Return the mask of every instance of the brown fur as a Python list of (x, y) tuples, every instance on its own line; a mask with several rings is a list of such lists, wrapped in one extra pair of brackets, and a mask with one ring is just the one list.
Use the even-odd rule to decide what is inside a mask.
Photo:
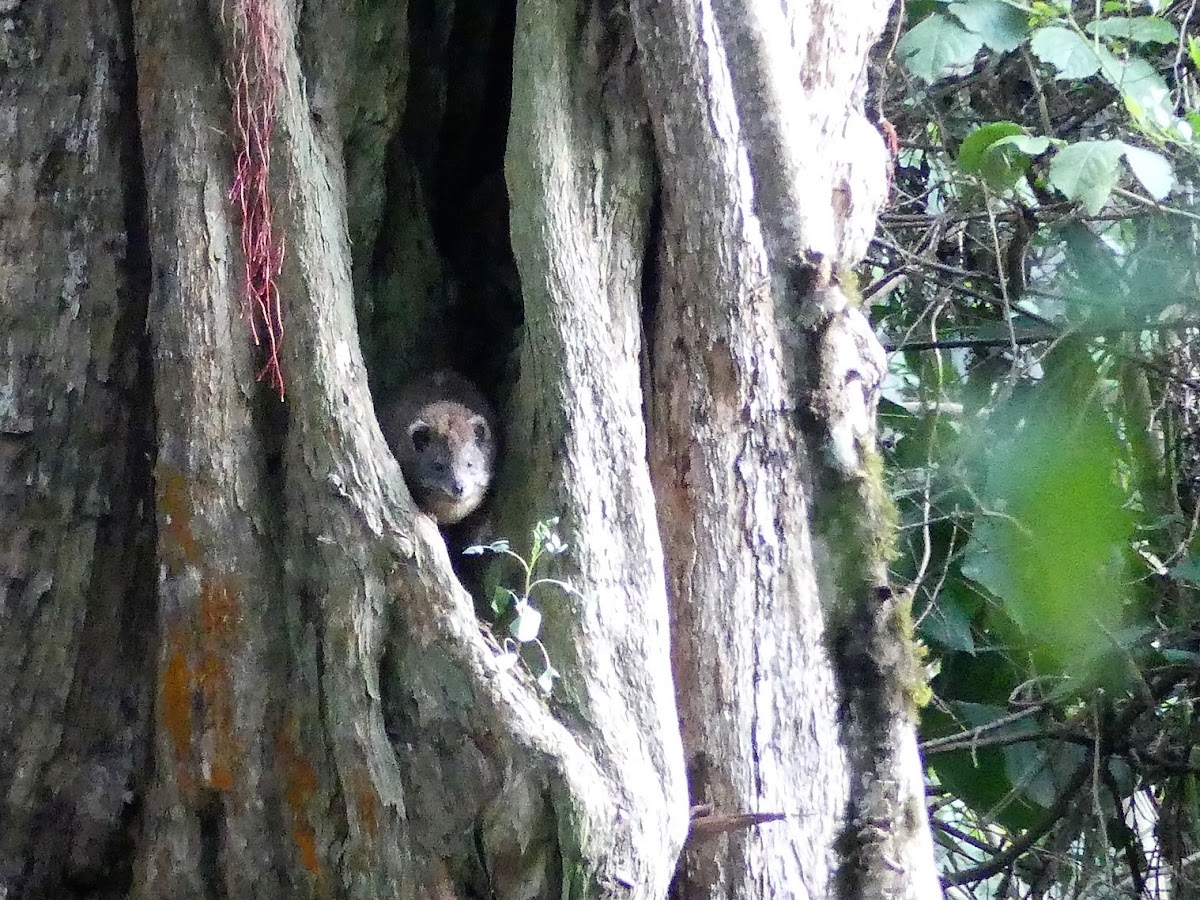
[(404, 387), (393, 400), (380, 406), (379, 419), (387, 443), (401, 466), (407, 483), (418, 506), (442, 525), (457, 523), (474, 511), (483, 501), (491, 482), (496, 451), (495, 416), (491, 406), (471, 382), (451, 370), (439, 370), (418, 377)]

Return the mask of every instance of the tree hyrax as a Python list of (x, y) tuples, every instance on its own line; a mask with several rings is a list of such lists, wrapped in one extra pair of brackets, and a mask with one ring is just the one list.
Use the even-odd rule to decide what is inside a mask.
[(379, 417), (385, 439), (401, 467), (409, 488), (418, 506), (441, 525), (460, 522), (480, 505), (490, 485), (496, 451), (494, 412), (480, 392), (467, 379), (450, 370), (438, 370), (418, 377), (406, 385), (394, 399), (381, 407)]

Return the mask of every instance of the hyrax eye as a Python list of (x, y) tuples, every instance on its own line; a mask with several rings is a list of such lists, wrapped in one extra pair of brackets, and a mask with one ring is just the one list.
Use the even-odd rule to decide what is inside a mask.
[(489, 439), (490, 433), (486, 422), (480, 418), (476, 418), (473, 423), (475, 440), (480, 444), (484, 443)]
[(415, 423), (409, 430), (410, 439), (415, 450), (419, 453), (424, 451), (429, 444), (432, 438), (432, 429), (427, 425), (423, 423)]

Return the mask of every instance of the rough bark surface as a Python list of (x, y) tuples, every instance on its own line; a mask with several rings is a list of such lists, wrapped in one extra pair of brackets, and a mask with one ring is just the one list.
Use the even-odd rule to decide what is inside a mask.
[(528, 521), (530, 506), (540, 515), (560, 515), (572, 552), (554, 573), (582, 589), (580, 598), (565, 596), (546, 604), (546, 639), (556, 666), (563, 661), (566, 674), (556, 693), (555, 709), (599, 756), (614, 803), (612, 821), (592, 826), (614, 834), (627, 881), (648, 886), (647, 897), (665, 893), (686, 828), (686, 794), (669, 662), (666, 591), (647, 458), (640, 375), (641, 327), (640, 302), (653, 182), (649, 137), (638, 88), (628, 64), (633, 39), (617, 8), (601, 3), (565, 4), (552, 0), (522, 0), (518, 7), (513, 109), (506, 172), (512, 203), (512, 236), (522, 282), (526, 317), (509, 444), (515, 496), (504, 508), (512, 522)]
[(783, 813), (786, 819), (691, 848), (679, 886), (682, 896), (929, 897), (938, 893), (924, 811), (921, 775), (904, 684), (911, 652), (887, 591), (883, 538), (890, 526), (874, 456), (874, 404), (883, 369), (880, 349), (862, 313), (849, 305), (839, 274), (862, 257), (882, 196), (885, 159), (880, 138), (860, 112), (866, 54), (883, 23), (886, 5), (713, 3), (634, 3), (634, 19), (664, 183), (659, 292), (652, 352), (652, 457), (671, 592), (674, 659), (692, 802), (711, 805), (716, 814)]
[(149, 379), (144, 331), (147, 264), (127, 9), (101, 0), (60, 8), (52, 4), (9, 4), (0, 14), (0, 372), (0, 892), (12, 897), (64, 896), (68, 891), (101, 893), (112, 883), (127, 882), (135, 798), (145, 778), (151, 660), (148, 638), (155, 630)]
[[(784, 820), (691, 847), (679, 885), (688, 897), (925, 896), (914, 746), (897, 685), (893, 618), (878, 575), (878, 500), (869, 477), (872, 339), (845, 305), (834, 270), (857, 259), (872, 223), (882, 169), (853, 104), (874, 22), (846, 10), (699, 3), (522, 0), (499, 11), (484, 0), (385, 2), (251, 0), (280, 32), (272, 197), (287, 253), (282, 270), (284, 403), (257, 380), (263, 362), (247, 338), (239, 209), (231, 200), (242, 0), (26, 0), (0, 5), (0, 612), (0, 897), (659, 898), (667, 892), (687, 830), (687, 792), (721, 812), (781, 812)], [(542, 599), (544, 644), (562, 677), (549, 700), (485, 638), (435, 525), (415, 509), (373, 414), (356, 305), (381, 390), (423, 364), (469, 359), (506, 323), (481, 371), (507, 373), (506, 444), (493, 521), (517, 548), (533, 522), (557, 515), (569, 549), (550, 570), (579, 593)], [(495, 60), (457, 58), (478, 34), (513, 35), (511, 119), (503, 175), (471, 156), (471, 117), (484, 117)], [(474, 173), (470, 191), (447, 190), (459, 166)], [(458, 336), (472, 316), (487, 327)]]

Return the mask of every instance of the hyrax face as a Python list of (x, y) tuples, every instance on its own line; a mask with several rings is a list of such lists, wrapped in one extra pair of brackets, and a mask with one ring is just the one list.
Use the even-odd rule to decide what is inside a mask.
[(495, 449), (491, 426), (484, 416), (455, 401), (432, 402), (421, 408), (407, 425), (404, 444), (397, 455), (410, 489), (419, 507), (441, 524), (452, 524), (460, 521), (476, 509), (484, 499), (491, 480)]

